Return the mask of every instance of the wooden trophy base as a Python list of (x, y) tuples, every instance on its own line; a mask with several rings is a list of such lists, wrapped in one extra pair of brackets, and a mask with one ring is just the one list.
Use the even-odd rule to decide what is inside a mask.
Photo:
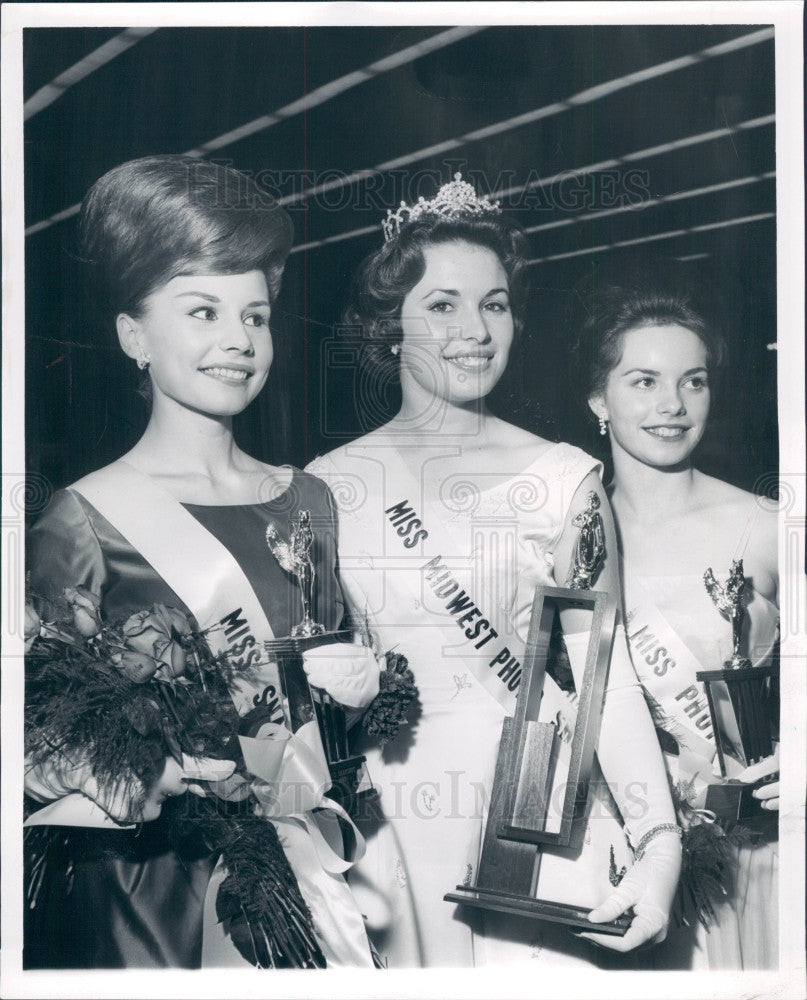
[(765, 780), (752, 785), (738, 781), (726, 780), (725, 783), (716, 783), (708, 786), (704, 805), (705, 809), (715, 813), (718, 822), (725, 828), (744, 820), (756, 819), (760, 817), (776, 818), (777, 812), (762, 809), (762, 801), (752, 796), (753, 790), (764, 786)]
[[(728, 665), (734, 661), (728, 661), (723, 670), (697, 671), (696, 677), (704, 686), (708, 701), (720, 768), (724, 778), (728, 777), (728, 759), (733, 758), (744, 767), (771, 755), (779, 724), (779, 707), (776, 692), (779, 675), (779, 665), (733, 668)], [(750, 662), (738, 657), (738, 662)]]
[(593, 932), (623, 937), (631, 923), (633, 917), (621, 916), (612, 922), (592, 924), (587, 918), (590, 908), (540, 899), (531, 894), (537, 853), (539, 849), (536, 845), (501, 836), (501, 831), (510, 829), (509, 824), (504, 823), (507, 797), (503, 794), (503, 785), (511, 768), (513, 718), (505, 718), (491, 796), (491, 805), (485, 833), (476, 885), (460, 886), (443, 897), (445, 901), (477, 908), (507, 913), (560, 924)]
[(476, 908), (495, 911), (547, 921), (594, 933), (616, 936), (624, 936), (633, 918), (628, 916), (620, 916), (615, 921), (607, 923), (591, 923), (587, 918), (590, 908), (572, 906), (501, 891), (474, 887), (456, 886), (458, 891), (444, 895), (444, 900)]

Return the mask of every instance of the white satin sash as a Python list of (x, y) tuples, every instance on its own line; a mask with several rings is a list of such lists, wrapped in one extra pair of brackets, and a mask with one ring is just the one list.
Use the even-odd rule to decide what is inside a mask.
[[(331, 783), (316, 723), (312, 721), (293, 734), (280, 723), (266, 723), (259, 739), (238, 736), (248, 768), (257, 777), (252, 787), (264, 816), (275, 824), (283, 842), (285, 826), (292, 824), (305, 832), (302, 841), (298, 833), (286, 854), (309, 907), (325, 955), (331, 965), (373, 965), (362, 919), (341, 875), (364, 853), (364, 840), (340, 805), (324, 796)], [(244, 572), (227, 548), (200, 524), (172, 495), (127, 463), (121, 460), (80, 480), (71, 488), (82, 495), (127, 539), (191, 610), (214, 651), (227, 653), (231, 648), (262, 650), (264, 642), (274, 637), (271, 626)], [(261, 659), (234, 682), (231, 693), (239, 715), (250, 711), (264, 694), (281, 691), (276, 664)], [(220, 926), (206, 928), (203, 965), (239, 965), (245, 963)], [(319, 822), (324, 810), (337, 815), (352, 828), (356, 848), (349, 861), (334, 851), (331, 825), (323, 815), (324, 834)], [(215, 893), (222, 876), (221, 870), (208, 889), (205, 911), (215, 921)]]
[[(405, 501), (418, 517), (418, 525), (429, 534), (418, 541), (416, 549), (404, 546), (411, 534), (401, 538), (394, 513), (391, 517), (382, 506), (378, 512), (384, 523), (384, 552), (394, 557), (397, 552), (407, 560), (387, 575), (397, 592), (422, 596), (421, 610), (427, 617), (438, 661), (449, 670), (458, 659), (508, 715), (514, 714), (526, 642), (519, 636), (504, 610), (489, 591), (480, 573), (473, 572), (478, 554), (473, 552), (471, 539), (450, 525), (438, 504), (421, 496), (422, 491), (402, 458), (391, 461), (388, 455), (385, 470), (385, 497), (378, 500), (388, 506)], [(559, 726), (573, 728), (576, 715), (574, 703), (548, 674), (544, 683), (544, 706), (561, 715)], [(458, 600), (466, 607), (454, 614), (448, 607)], [(460, 621), (469, 614), (474, 615), (466, 622)], [(493, 558), (488, 552), (481, 558)]]
[(696, 672), (706, 669), (690, 650), (645, 590), (638, 579), (634, 577), (631, 582), (631, 593), (639, 597), (625, 613), (626, 630), (634, 666), (639, 679), (664, 713), (663, 727), (673, 735), (682, 749), (711, 762), (716, 752), (712, 723), (705, 691), (702, 683), (696, 679)]
[[(513, 715), (525, 643), (506, 619), (506, 609), (493, 598), (474, 566), (476, 560), (470, 535), (464, 536), (450, 525), (436, 503), (424, 501), (420, 487), (400, 456), (388, 449), (378, 455), (383, 468), (383, 486), (375, 496), (367, 475), (362, 484), (366, 493), (358, 515), (340, 511), (340, 574), (348, 596), (360, 617), (366, 604), (372, 605), (373, 588), (384, 588), (383, 607), (399, 615), (398, 609), (412, 608), (409, 640), (431, 669), (468, 670), (509, 716)], [(536, 855), (536, 894), (539, 898), (569, 900), (570, 885), (578, 904), (592, 906), (602, 901), (608, 888), (609, 847), (615, 848), (617, 866), (631, 864), (627, 842), (608, 795), (594, 781), (588, 804), (585, 844), (580, 855), (566, 849), (552, 849)], [(540, 714), (542, 720), (556, 722), (561, 736), (556, 776), (564, 775), (576, 718), (575, 696), (565, 692), (546, 674)], [(490, 629), (485, 629), (470, 640), (459, 626), (462, 615), (452, 614), (445, 606), (460, 597), (479, 611), (467, 624), (472, 633), (480, 620), (487, 621), (497, 634), (478, 649)], [(337, 498), (354, 492), (340, 470), (329, 461), (332, 477), (315, 465), (314, 471), (328, 482)], [(427, 579), (430, 565), (438, 556), (444, 569), (431, 581)], [(560, 818), (550, 806), (546, 829), (558, 830)], [(378, 629), (384, 630), (383, 611), (373, 615)], [(406, 546), (416, 531), (427, 532), (414, 545)], [(390, 516), (390, 509), (405, 501), (400, 514)], [(407, 638), (401, 635), (400, 652), (408, 653)], [(418, 522), (403, 536), (411, 516)], [(396, 524), (406, 507), (414, 512)], [(551, 803), (563, 801), (553, 788)]]

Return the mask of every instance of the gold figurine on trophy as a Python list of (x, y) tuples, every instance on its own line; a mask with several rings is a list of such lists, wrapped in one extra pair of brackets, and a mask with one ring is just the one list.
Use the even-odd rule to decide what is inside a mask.
[(590, 589), (593, 578), (598, 572), (603, 561), (605, 550), (605, 537), (603, 521), (599, 512), (600, 502), (598, 495), (593, 491), (588, 494), (585, 510), (575, 516), (572, 523), (579, 529), (573, 555), (573, 563), (569, 585), (569, 589), (586, 590)]
[(710, 567), (704, 572), (704, 583), (710, 598), (722, 615), (731, 621), (733, 642), (733, 655), (724, 664), (725, 668), (740, 669), (751, 667), (751, 661), (746, 657), (741, 655), (740, 650), (743, 623), (745, 616), (745, 608), (743, 600), (743, 592), (745, 585), (742, 560), (733, 560), (725, 585), (720, 585)]
[(742, 560), (733, 560), (725, 584), (719, 584), (710, 567), (704, 574), (704, 583), (709, 596), (719, 611), (732, 625), (733, 649), (731, 657), (725, 661), (722, 670), (697, 672), (697, 679), (704, 684), (712, 718), (719, 763), (724, 777), (728, 775), (727, 758), (733, 758), (744, 768), (770, 755), (778, 705), (772, 694), (771, 679), (779, 672), (776, 666), (754, 667), (748, 657), (741, 653), (743, 623), (745, 616), (743, 593), (746, 584)]
[(310, 551), (314, 538), (308, 510), (299, 510), (296, 522), (290, 523), (290, 535), (289, 542), (285, 542), (280, 538), (274, 525), (270, 524), (266, 530), (266, 540), (270, 550), (283, 569), (297, 578), (301, 591), (303, 610), (303, 620), (291, 629), (290, 636), (295, 637), (309, 637), (323, 634), (326, 630), (324, 626), (313, 621), (311, 614), (313, 588), (315, 573)]
[(328, 794), (348, 808), (358, 795), (375, 792), (366, 775), (364, 755), (353, 755), (348, 744), (347, 726), (344, 708), (323, 689), (313, 688), (308, 684), (303, 665), (303, 658), (317, 648), (322, 651), (336, 644), (342, 646), (347, 656), (351, 655), (353, 635), (350, 630), (326, 631), (326, 627), (312, 619), (312, 606), (315, 571), (311, 551), (314, 540), (310, 511), (302, 509), (291, 523), (288, 542), (283, 540), (272, 523), (266, 528), (266, 542), (273, 556), (286, 572), (296, 577), (300, 587), (303, 613), (302, 621), (291, 628), (289, 636), (269, 640), (264, 643), (266, 651), (278, 664), (289, 724), (292, 732), (316, 718), (333, 785)]

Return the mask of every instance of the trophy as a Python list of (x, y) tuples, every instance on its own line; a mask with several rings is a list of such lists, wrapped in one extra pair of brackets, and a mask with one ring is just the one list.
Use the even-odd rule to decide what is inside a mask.
[(290, 523), (289, 542), (283, 541), (272, 523), (266, 529), (266, 543), (282, 568), (297, 579), (301, 594), (303, 618), (291, 629), (288, 637), (269, 640), (264, 643), (266, 651), (277, 661), (281, 686), (285, 697), (287, 719), (292, 733), (316, 718), (333, 785), (328, 795), (347, 808), (359, 797), (374, 791), (366, 774), (365, 757), (361, 755), (352, 756), (349, 749), (344, 708), (322, 689), (310, 687), (303, 667), (303, 656), (308, 651), (327, 644), (353, 642), (352, 632), (348, 630), (329, 631), (312, 619), (312, 602), (315, 571), (310, 552), (314, 538), (309, 510), (300, 510), (295, 521)]
[[(602, 706), (616, 618), (616, 604), (607, 593), (589, 589), (603, 561), (605, 547), (603, 526), (597, 494), (591, 492), (584, 509), (572, 522), (579, 529), (567, 588), (538, 586), (535, 591), (521, 683), (514, 716), (504, 721), (476, 884), (458, 886), (444, 897), (445, 901), (534, 918), (613, 935), (624, 935), (632, 919), (623, 915), (612, 922), (593, 925), (587, 919), (590, 908), (536, 898), (537, 870), (541, 846), (581, 847), (585, 826), (579, 821), (585, 812), (595, 751), (598, 742)], [(554, 619), (561, 608), (587, 609), (592, 615), (583, 679), (577, 690), (577, 714), (566, 772), (557, 775), (560, 734), (557, 722), (538, 721), (544, 681), (550, 659), (550, 640)], [(559, 822), (548, 822), (548, 807), (554, 787), (564, 789)]]
[[(745, 615), (743, 592), (745, 585), (742, 560), (734, 560), (725, 584), (718, 583), (710, 567), (704, 574), (704, 584), (711, 599), (720, 613), (732, 623), (733, 653), (720, 670), (697, 672), (696, 676), (704, 685), (711, 716), (721, 774), (725, 780), (723, 784), (708, 786), (706, 806), (724, 818), (734, 820), (759, 813), (760, 803), (751, 794), (753, 786), (729, 779), (728, 773), (732, 759), (744, 768), (773, 753), (773, 738), (778, 727), (778, 706), (773, 679), (779, 676), (778, 665), (754, 667), (749, 659), (741, 653), (742, 628)], [(765, 780), (775, 780), (775, 775)]]

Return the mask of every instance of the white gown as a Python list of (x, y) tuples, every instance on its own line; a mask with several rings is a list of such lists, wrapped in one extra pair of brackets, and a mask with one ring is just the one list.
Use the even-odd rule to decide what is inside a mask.
[[(706, 701), (694, 670), (718, 670), (732, 653), (731, 624), (718, 612), (706, 590), (701, 575), (637, 576), (627, 563), (623, 566), (627, 628), (635, 670), (650, 694), (670, 705), (669, 693), (697, 687), (701, 704)], [(708, 933), (692, 914), (686, 914), (691, 926), (671, 927), (666, 942), (652, 951), (654, 967), (673, 969), (770, 969), (778, 965), (778, 850), (776, 812), (742, 822), (752, 833), (752, 842), (736, 849), (734, 887), (729, 896), (716, 909), (716, 920)], [(743, 646), (756, 666), (769, 659), (777, 634), (779, 609), (749, 587), (745, 598), (747, 606)], [(654, 661), (652, 645), (637, 645), (636, 632), (642, 627), (642, 607), (653, 607), (657, 638), (669, 646), (675, 666), (661, 678), (647, 661)], [(665, 755), (672, 783), (691, 780), (695, 774), (712, 775), (714, 747), (701, 746), (705, 753), (678, 757)], [(726, 575), (728, 568), (713, 567), (719, 579)], [(669, 673), (675, 674), (675, 684), (664, 687)], [(693, 660), (675, 654), (679, 650), (692, 654)]]
[[(408, 656), (421, 696), (416, 718), (386, 749), (366, 748), (371, 778), (381, 793), (375, 815), (358, 822), (368, 841), (366, 858), (352, 870), (350, 881), (377, 949), (389, 967), (463, 966), (531, 960), (590, 964), (610, 959), (562, 928), (525, 919), (475, 912), (443, 901), (444, 894), (475, 879), (486, 812), (505, 709), (475, 677), (457, 641), (463, 634), (422, 576), (407, 569), (414, 562), (420, 567), (429, 557), (412, 538), (419, 525), (435, 528), (420, 506), (413, 479), (403, 473), (371, 436), (314, 461), (308, 468), (330, 485), (339, 508), (340, 579), (360, 621), (367, 618), (384, 651), (393, 648)], [(522, 654), (536, 584), (554, 586), (552, 553), (562, 533), (568, 507), (582, 479), (599, 465), (582, 451), (563, 443), (544, 449), (523, 473), (488, 489), (470, 488), (465, 476), (447, 477), (441, 490), (440, 515), (447, 526), (440, 555), (498, 629), (499, 636), (478, 653), (488, 661), (504, 639), (514, 654)], [(631, 864), (631, 855), (608, 793), (601, 782), (590, 800), (590, 820), (582, 857), (567, 851), (544, 852), (537, 895), (593, 907), (613, 889), (608, 878), (611, 845), (619, 867)], [(420, 517), (403, 539), (389, 531), (390, 508), (405, 499)], [(572, 717), (557, 687), (554, 706)], [(545, 688), (545, 702), (551, 711), (554, 700)]]

